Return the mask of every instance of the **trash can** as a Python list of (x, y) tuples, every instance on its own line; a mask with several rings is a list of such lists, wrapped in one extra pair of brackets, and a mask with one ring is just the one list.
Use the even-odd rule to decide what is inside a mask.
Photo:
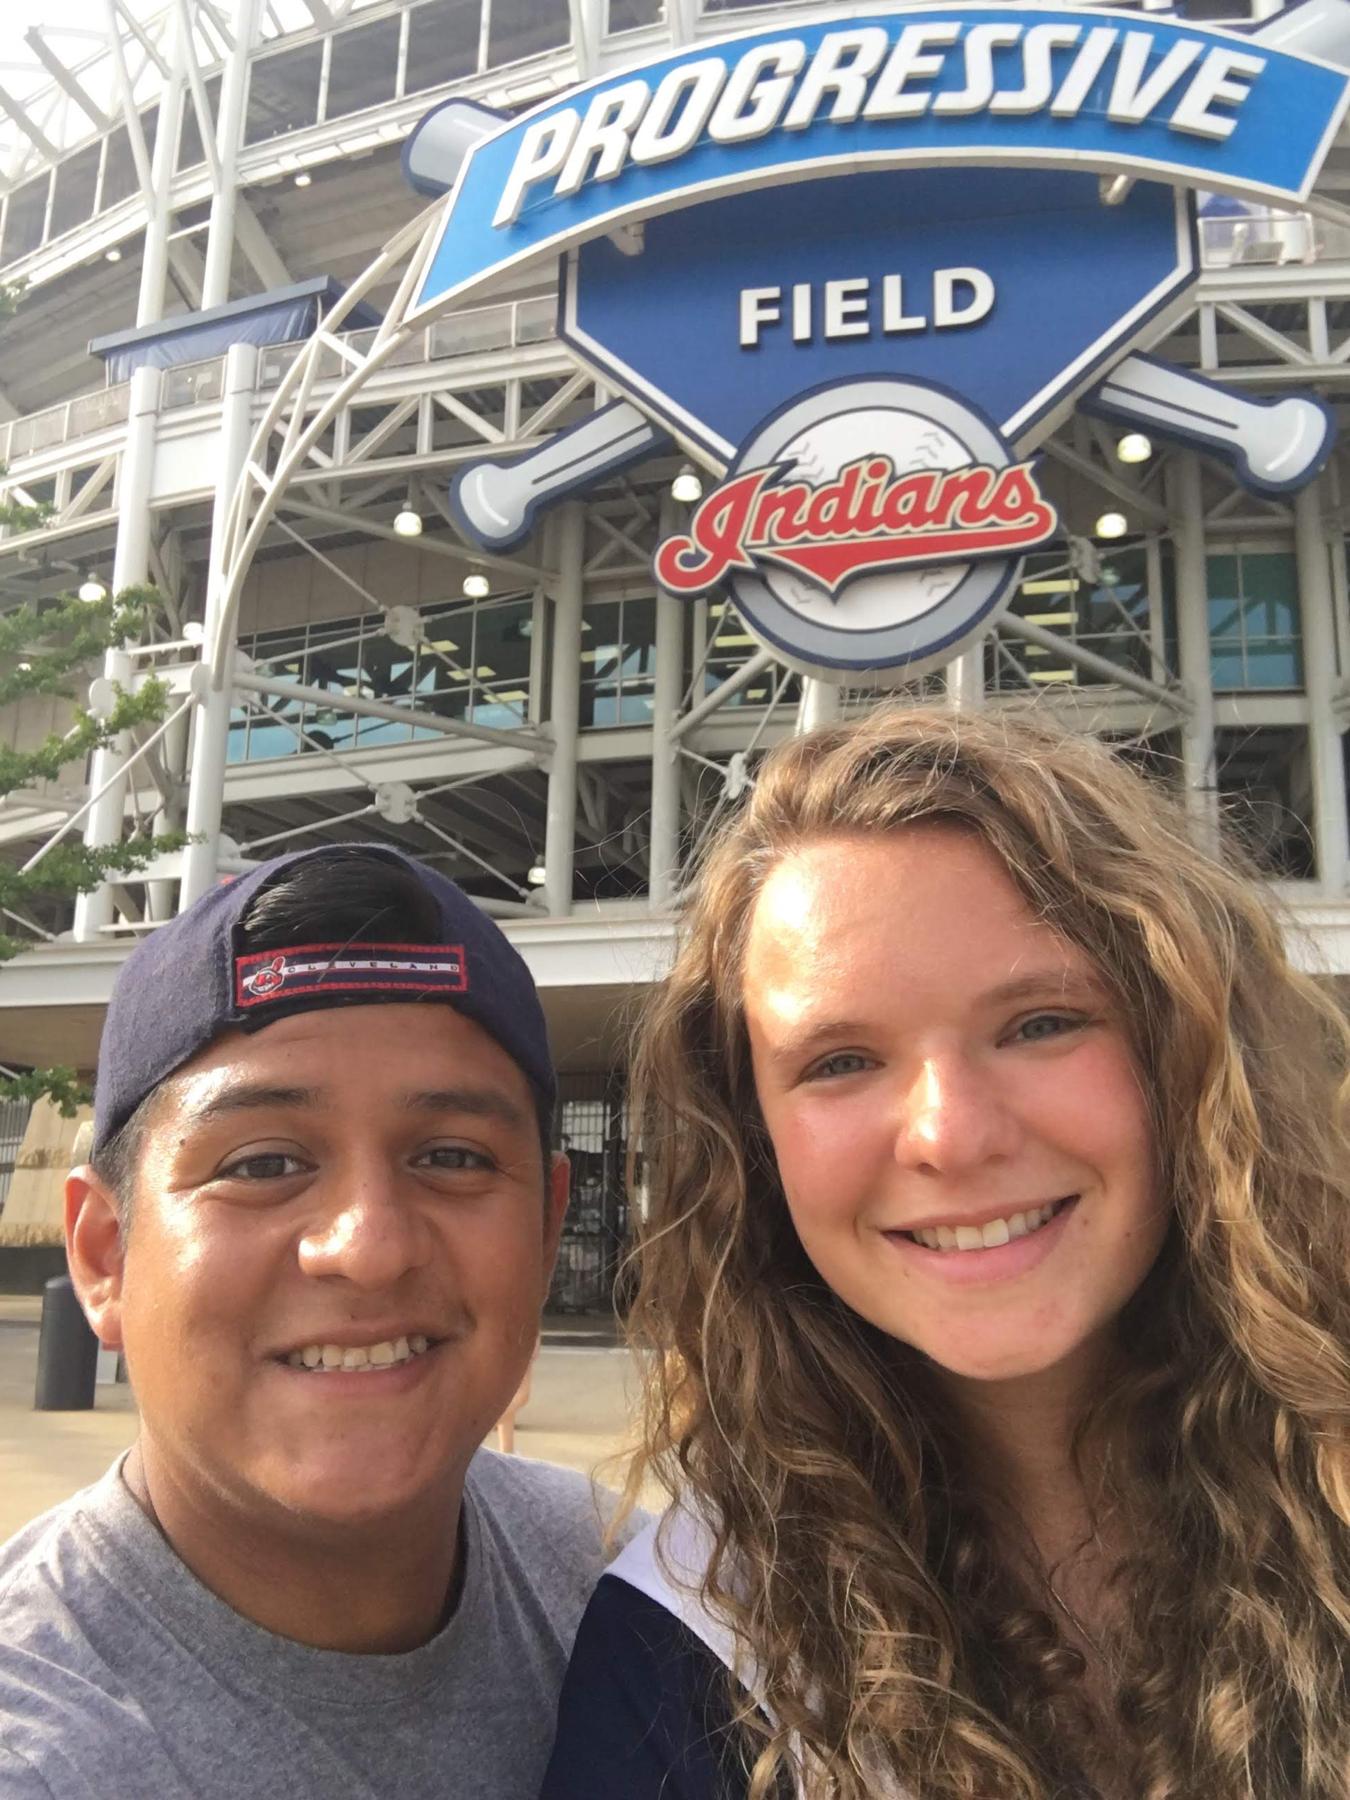
[(44, 1286), (37, 1365), (34, 1410), (89, 1410), (94, 1404), (98, 1342), (84, 1315), (69, 1273), (49, 1279)]

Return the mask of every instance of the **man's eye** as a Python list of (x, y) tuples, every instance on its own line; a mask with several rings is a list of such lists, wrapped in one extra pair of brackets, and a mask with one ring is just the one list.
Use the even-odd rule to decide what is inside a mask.
[(482, 1171), (491, 1169), (494, 1165), (492, 1158), (484, 1153), (461, 1146), (440, 1146), (425, 1152), (419, 1160), (437, 1169), (448, 1171)]
[(222, 1169), (219, 1178), (249, 1181), (265, 1181), (283, 1178), (303, 1171), (305, 1165), (292, 1154), (276, 1151), (254, 1153), (241, 1158)]

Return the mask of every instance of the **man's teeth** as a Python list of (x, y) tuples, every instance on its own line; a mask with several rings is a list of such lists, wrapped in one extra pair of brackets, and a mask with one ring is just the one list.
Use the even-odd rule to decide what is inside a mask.
[(916, 1230), (906, 1234), (925, 1247), (936, 1250), (963, 1251), (997, 1247), (1037, 1231), (1059, 1212), (1066, 1201), (1057, 1201), (1037, 1208), (988, 1221), (981, 1227), (967, 1225), (947, 1226)]
[(311, 1344), (289, 1354), (286, 1360), (291, 1367), (321, 1372), (338, 1371), (369, 1371), (393, 1366), (426, 1352), (431, 1342), (421, 1333), (365, 1346), (341, 1346), (331, 1343)]

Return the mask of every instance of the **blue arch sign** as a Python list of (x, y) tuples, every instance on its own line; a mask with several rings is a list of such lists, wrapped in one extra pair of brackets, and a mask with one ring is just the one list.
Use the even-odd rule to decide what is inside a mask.
[(623, 400), (523, 457), (462, 468), (450, 492), (460, 529), (485, 548), (504, 548), (525, 536), (542, 507), (673, 438), (726, 479), (658, 555), (658, 577), (674, 593), (728, 587), (749, 627), (787, 659), (813, 671), (920, 670), (949, 658), (1007, 604), (1025, 551), (1058, 530), (1031, 452), (1072, 406), (1082, 403), (1226, 456), (1250, 486), (1279, 492), (1311, 477), (1330, 450), (1331, 416), (1313, 397), (1262, 403), (1135, 353), (1187, 308), (1196, 277), (1194, 189), (1289, 205), (1306, 198), (1350, 102), (1350, 2), (1313, 0), (1244, 35), (1152, 15), (960, 1), (948, 7), (876, 6), (836, 19), (758, 28), (624, 68), (510, 120), (472, 102), (448, 102), (423, 120), (404, 154), (412, 184), (447, 197), (409, 322), (475, 299), (534, 265), (561, 265), (560, 334)]

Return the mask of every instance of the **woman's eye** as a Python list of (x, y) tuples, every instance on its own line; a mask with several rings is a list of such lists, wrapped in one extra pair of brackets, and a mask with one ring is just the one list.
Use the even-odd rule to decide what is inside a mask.
[(1022, 1021), (1014, 1029), (1012, 1036), (1021, 1042), (1038, 1042), (1078, 1029), (1084, 1022), (1078, 1017), (1054, 1014), (1042, 1014)]
[(220, 1178), (253, 1181), (275, 1180), (302, 1172), (305, 1166), (299, 1158), (289, 1153), (274, 1151), (253, 1153), (230, 1164), (220, 1171)]
[(860, 1053), (850, 1052), (834, 1053), (813, 1066), (808, 1078), (814, 1080), (846, 1076), (860, 1072), (871, 1066), (870, 1059)]

